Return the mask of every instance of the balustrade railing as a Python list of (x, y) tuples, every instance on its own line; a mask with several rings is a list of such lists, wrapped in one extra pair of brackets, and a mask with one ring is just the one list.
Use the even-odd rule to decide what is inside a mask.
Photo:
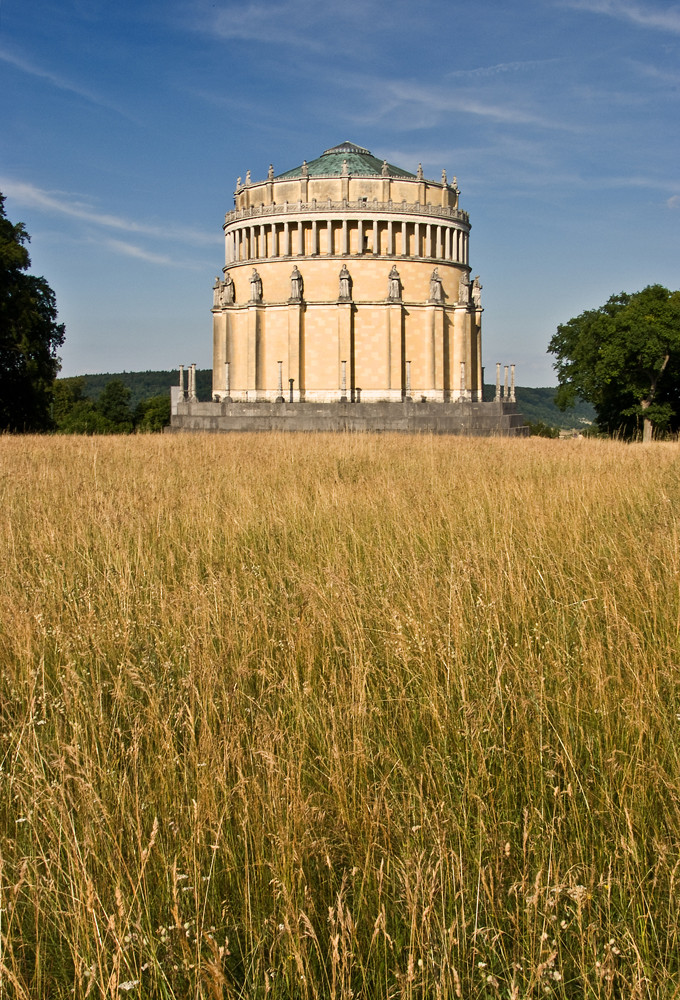
[(310, 202), (286, 202), (269, 205), (263, 205), (229, 211), (225, 217), (225, 225), (251, 219), (300, 214), (357, 213), (365, 214), (378, 213), (398, 215), (415, 215), (459, 221), (469, 226), (469, 214), (464, 210), (450, 207), (401, 202), (355, 201), (318, 201), (314, 200)]

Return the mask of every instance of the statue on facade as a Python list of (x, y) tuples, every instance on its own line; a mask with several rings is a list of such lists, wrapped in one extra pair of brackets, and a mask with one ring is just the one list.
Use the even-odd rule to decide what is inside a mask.
[(228, 272), (221, 284), (220, 304), (222, 307), (233, 304), (235, 300), (235, 290), (233, 280)]
[(262, 281), (257, 271), (254, 267), (250, 278), (251, 292), (251, 302), (262, 302)]
[(387, 160), (383, 160), (382, 169), (381, 173), (383, 177), (385, 177), (389, 176), (389, 172)]
[(350, 273), (345, 264), (344, 263), (339, 275), (339, 300), (350, 300), (352, 291), (351, 288), (351, 278)]
[(418, 164), (417, 173), (417, 178), (418, 180), (422, 180), (424, 179), (424, 175), (422, 166), (422, 162)]
[(470, 287), (469, 276), (466, 272), (461, 275), (459, 283), (458, 303), (467, 305), (470, 301)]
[(215, 278), (215, 282), (213, 286), (213, 308), (219, 308), (221, 304), (220, 300), (221, 296), (221, 289), (222, 283), (220, 278), (217, 275)]
[(251, 184), (251, 171), (247, 170), (246, 174), (245, 185), (248, 186)]
[(438, 268), (435, 268), (432, 273), (430, 281), (430, 293), (429, 298), (431, 302), (443, 302), (444, 298), (442, 280), (438, 272)]
[(481, 308), (481, 291), (483, 286), (481, 284), (479, 274), (473, 279), (471, 294), (473, 303), (477, 309)]
[(268, 175), (268, 180), (273, 180), (274, 178), (274, 171), (273, 164), (269, 164)]
[(290, 300), (298, 302), (302, 300), (303, 288), (303, 281), (301, 273), (296, 264), (291, 273), (291, 291)]
[(399, 272), (395, 264), (393, 265), (389, 274), (388, 285), (388, 299), (391, 301), (401, 301), (401, 284)]

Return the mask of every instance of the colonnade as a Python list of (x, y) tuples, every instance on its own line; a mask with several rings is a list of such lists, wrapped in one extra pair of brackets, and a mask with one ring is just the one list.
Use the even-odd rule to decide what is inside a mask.
[(226, 264), (298, 256), (343, 256), (369, 254), (376, 256), (390, 256), (422, 258), (469, 265), (469, 234), (467, 230), (444, 222), (426, 222), (377, 218), (356, 218), (302, 219), (234, 225), (226, 230)]

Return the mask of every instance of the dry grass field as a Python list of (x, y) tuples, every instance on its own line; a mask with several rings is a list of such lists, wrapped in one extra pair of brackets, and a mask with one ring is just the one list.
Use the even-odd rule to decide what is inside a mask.
[(617, 442), (265, 435), (110, 438), (0, 438), (0, 998), (265, 999), (671, 998), (680, 996), (680, 450), (677, 445), (628, 446)]

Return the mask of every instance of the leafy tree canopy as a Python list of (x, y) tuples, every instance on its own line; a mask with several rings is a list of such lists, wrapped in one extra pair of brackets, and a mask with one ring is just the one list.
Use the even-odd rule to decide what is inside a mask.
[(4, 197), (0, 193), (0, 429), (19, 431), (43, 430), (50, 427), (53, 383), (61, 365), (56, 351), (64, 342), (64, 325), (56, 323), (57, 313), (54, 293), (44, 278), (27, 274), (31, 259), (25, 245), (30, 239), (22, 223), (13, 224), (7, 219), (4, 208)]
[(556, 356), (555, 368), (558, 375), (557, 405), (563, 409), (572, 405), (578, 395), (594, 405), (598, 424), (603, 430), (635, 436), (643, 426), (643, 440), (651, 440), (654, 432), (680, 430), (680, 291), (671, 292), (661, 285), (652, 285), (635, 294), (622, 293), (613, 296), (599, 309), (589, 310), (559, 326), (547, 349)]

